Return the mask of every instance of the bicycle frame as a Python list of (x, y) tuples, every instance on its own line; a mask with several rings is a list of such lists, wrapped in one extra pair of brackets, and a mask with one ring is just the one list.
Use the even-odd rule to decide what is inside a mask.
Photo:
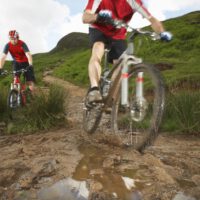
[[(108, 96), (105, 101), (105, 104), (109, 106), (111, 105), (114, 100), (115, 102), (117, 92), (119, 91), (121, 85), (121, 104), (125, 106), (127, 106), (129, 105), (128, 98), (128, 77), (129, 65), (136, 64), (138, 64), (142, 62), (142, 59), (136, 57), (132, 55), (128, 55), (127, 52), (131, 50), (128, 47), (127, 49), (120, 57), (117, 62), (113, 65), (108, 74), (107, 77), (103, 77), (112, 79), (114, 74), (113, 85), (112, 83), (111, 87)], [(138, 95), (136, 96), (141, 96), (142, 94), (142, 82), (140, 81), (137, 87), (136, 92)], [(140, 73), (138, 79), (138, 80), (142, 80), (143, 73)], [(118, 73), (114, 75), (115, 72), (117, 72)]]
[[(13, 83), (12, 81), (10, 89), (12, 90), (14, 89), (18, 91), (20, 96), (21, 93), (22, 101), (23, 106), (26, 102), (25, 96), (24, 93), (26, 87), (25, 84), (22, 84), (19, 77), (16, 75), (14, 75), (13, 79)], [(17, 103), (20, 104), (20, 102)]]
[[(126, 24), (120, 21), (114, 21), (113, 23), (117, 24), (117, 26), (125, 27), (126, 28), (130, 28), (132, 31), (130, 35), (127, 40), (128, 40), (128, 46), (124, 53), (119, 57), (118, 61), (114, 64), (110, 70), (110, 71), (107, 76), (102, 78), (108, 78), (112, 79), (113, 74), (117, 71), (117, 75), (115, 75), (113, 82), (114, 87), (111, 86), (107, 99), (105, 100), (105, 104), (109, 106), (111, 105), (114, 100), (115, 102), (117, 92), (119, 91), (121, 84), (121, 105), (125, 106), (129, 106), (128, 97), (128, 77), (129, 67), (137, 64), (142, 63), (142, 59), (134, 56), (134, 36), (141, 34), (145, 35), (149, 35), (154, 40), (159, 39), (158, 35), (152, 32), (148, 31), (141, 31), (137, 29), (132, 28)], [(143, 98), (143, 72), (139, 72), (136, 79), (136, 98), (141, 99)], [(107, 58), (108, 51), (109, 50), (105, 49), (105, 56), (104, 69), (108, 69)]]
[[(18, 71), (13, 71), (12, 74), (14, 75), (13, 78), (13, 82), (11, 83), (10, 90), (16, 90), (20, 93), (18, 94), (21, 95), (21, 99), (22, 102), (20, 102), (20, 100), (19, 100), (18, 105), (20, 105), (20, 103), (22, 103), (22, 105), (26, 105), (26, 98), (25, 91), (27, 86), (26, 85), (26, 81), (24, 75), (24, 73), (28, 70), (23, 69)], [(19, 73), (17, 72), (22, 73), (24, 81), (23, 79), (23, 83), (21, 82), (20, 77), (15, 73)], [(20, 96), (17, 98), (20, 99), (20, 97)]]

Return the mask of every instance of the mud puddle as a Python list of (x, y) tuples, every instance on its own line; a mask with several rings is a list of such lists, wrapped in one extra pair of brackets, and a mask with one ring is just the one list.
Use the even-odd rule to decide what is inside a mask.
[(142, 195), (138, 188), (145, 187), (145, 183), (141, 184), (139, 179), (132, 178), (136, 174), (136, 170), (124, 170), (123, 173), (111, 166), (114, 165), (118, 165), (119, 159), (121, 158), (108, 158), (108, 153), (105, 151), (96, 147), (89, 145), (91, 146), (82, 145), (79, 149), (82, 154), (84, 154), (83, 159), (79, 163), (72, 177), (60, 181), (48, 188), (40, 190), (38, 194), (38, 198), (43, 200), (64, 199), (74, 199), (78, 200), (97, 199), (97, 197), (101, 196), (101, 198), (106, 200), (110, 199), (137, 200), (142, 200)]
[[(146, 199), (143, 191), (148, 190), (152, 187), (153, 183), (151, 174), (143, 173), (143, 176), (139, 175), (141, 171), (149, 171), (148, 166), (144, 164), (142, 165), (138, 165), (138, 168), (129, 168), (130, 164), (128, 160), (120, 157), (120, 155), (111, 155), (106, 151), (100, 148), (94, 146), (88, 145), (83, 145), (78, 149), (84, 156), (76, 168), (76, 169), (71, 178), (67, 178), (60, 181), (48, 188), (41, 189), (38, 193), (38, 198), (44, 200), (51, 200), (55, 199), (62, 200), (66, 199), (79, 200), (95, 200), (99, 198), (103, 200), (142, 200)], [(197, 200), (197, 199), (187, 195), (182, 192), (177, 190), (172, 199), (170, 200)]]

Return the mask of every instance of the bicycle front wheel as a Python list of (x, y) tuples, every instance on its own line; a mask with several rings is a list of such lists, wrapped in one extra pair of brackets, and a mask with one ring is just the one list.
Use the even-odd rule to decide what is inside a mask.
[[(112, 120), (111, 118), (112, 128), (113, 132), (118, 135), (124, 144), (140, 151), (143, 151), (145, 148), (153, 143), (158, 135), (158, 129), (160, 125), (164, 109), (165, 92), (164, 87), (164, 82), (162, 77), (159, 71), (154, 67), (152, 65), (142, 64), (135, 65), (130, 62), (129, 64), (128, 83), (128, 106), (121, 106), (120, 97), (120, 90), (118, 93), (116, 100), (113, 104), (112, 109)], [(138, 76), (141, 72), (143, 76), (142, 80), (142, 90), (140, 87), (140, 94), (139, 97), (136, 91), (138, 86)]]
[(21, 96), (18, 91), (13, 89), (13, 90), (10, 91), (8, 97), (8, 107), (12, 109), (14, 109), (21, 105)]

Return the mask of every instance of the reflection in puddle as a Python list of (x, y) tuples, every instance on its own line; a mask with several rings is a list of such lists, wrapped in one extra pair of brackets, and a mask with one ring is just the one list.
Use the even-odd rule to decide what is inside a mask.
[[(127, 200), (143, 200), (141, 193), (137, 190), (141, 187), (136, 186), (139, 181), (138, 179), (134, 179), (137, 170), (125, 170), (122, 172), (117, 171), (112, 165), (115, 162), (113, 158), (109, 159), (105, 152), (100, 149), (93, 147), (81, 146), (79, 151), (84, 154), (84, 158), (80, 162), (75, 171), (72, 178), (68, 178), (60, 181), (48, 188), (41, 189), (38, 193), (38, 198), (41, 200), (88, 200), (94, 194), (98, 194), (99, 191), (103, 191), (103, 200), (116, 200), (120, 199)], [(100, 190), (95, 190), (96, 185), (100, 186)]]
[(70, 178), (68, 178), (58, 182), (52, 186), (48, 188), (42, 189), (38, 192), (38, 198), (41, 200), (87, 200), (89, 196), (89, 192), (86, 186), (86, 182), (84, 181), (76, 181)]
[[(104, 150), (93, 147), (84, 145), (79, 148), (80, 152), (85, 155), (77, 167), (75, 173), (73, 174), (73, 178), (80, 181), (87, 180), (93, 180), (94, 183), (88, 184), (93, 188), (92, 184), (97, 183), (100, 187), (106, 194), (110, 194), (110, 198), (114, 199), (133, 200), (142, 200), (141, 193), (136, 190), (144, 187), (145, 186), (140, 187), (141, 185), (141, 181), (135, 178), (137, 170), (129, 170), (119, 171), (115, 166), (119, 162), (120, 162), (117, 158), (113, 157), (109, 157)], [(99, 191), (94, 191), (97, 192)]]
[[(87, 187), (86, 186), (86, 182), (84, 181), (77, 181), (70, 178), (65, 179), (60, 181), (48, 188), (41, 189), (38, 193), (38, 199), (41, 200), (88, 200), (89, 196), (89, 191)], [(142, 200), (142, 196), (140, 192), (136, 191), (135, 192), (131, 192), (124, 194), (123, 200)], [(124, 183), (127, 187), (127, 189), (131, 189), (134, 185), (134, 180), (130, 180), (132, 179), (126, 177), (122, 177)], [(119, 197), (117, 193), (113, 192), (113, 194), (108, 196), (113, 199), (118, 199), (118, 197)], [(105, 199), (103, 200), (107, 200), (109, 199), (105, 196), (104, 195)]]
[[(115, 166), (121, 162), (114, 157), (109, 156), (102, 150), (94, 147), (88, 146), (83, 146), (79, 149), (85, 157), (80, 161), (72, 178), (68, 178), (60, 181), (48, 188), (41, 189), (38, 193), (38, 199), (41, 200), (92, 200), (96, 199), (107, 200), (144, 200), (140, 191), (145, 188), (151, 185), (153, 183), (149, 182), (148, 176), (140, 175), (138, 179), (138, 168), (143, 169), (149, 168), (145, 165), (141, 165), (134, 169), (129, 169), (125, 164), (123, 170)], [(179, 192), (172, 200), (195, 200), (197, 199), (187, 196), (183, 192)], [(189, 182), (180, 182), (178, 183), (192, 187), (193, 185)], [(99, 197), (98, 194), (103, 191), (103, 197)], [(93, 199), (93, 194), (97, 195)]]
[(196, 199), (192, 197), (186, 196), (181, 192), (179, 193), (175, 196), (173, 200), (196, 200)]

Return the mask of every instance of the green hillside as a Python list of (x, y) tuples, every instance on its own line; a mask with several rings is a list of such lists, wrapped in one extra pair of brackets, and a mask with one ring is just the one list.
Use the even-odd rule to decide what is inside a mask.
[[(158, 68), (163, 69), (162, 73), (165, 79), (166, 84), (168, 88), (166, 110), (162, 126), (163, 131), (175, 131), (191, 133), (200, 133), (200, 90), (199, 92), (200, 84), (200, 11), (196, 11), (180, 17), (164, 21), (163, 23), (166, 29), (171, 32), (175, 36), (171, 42), (153, 41), (143, 37), (137, 39), (135, 46), (135, 53), (137, 57), (142, 57), (145, 62), (150, 63), (154, 63)], [(89, 84), (87, 68), (88, 63), (91, 52), (89, 45), (88, 35), (83, 33), (71, 33), (60, 40), (54, 49), (47, 53), (37, 54), (33, 56), (34, 60), (34, 66), (38, 85), (43, 85), (42, 81), (43, 73), (47, 71), (52, 71), (53, 75), (66, 80), (86, 88)], [(0, 86), (2, 91), (2, 85), (10, 86), (10, 77), (0, 77)], [(6, 62), (5, 68), (11, 68), (11, 62)], [(148, 29), (151, 27), (145, 27)]]
[[(143, 58), (145, 62), (156, 64), (159, 67), (169, 69), (162, 72), (165, 78), (168, 86), (178, 87), (182, 87), (185, 83), (197, 87), (200, 85), (200, 65), (199, 67), (200, 59), (200, 11), (196, 11), (180, 17), (164, 21), (163, 23), (166, 29), (167, 30), (173, 33), (174, 37), (171, 42), (151, 41), (146, 38), (140, 38), (135, 46), (136, 50), (135, 54), (138, 56)], [(88, 35), (84, 33), (71, 33), (60, 39), (56, 47), (47, 53), (38, 54), (34, 55), (34, 64), (38, 83), (41, 83), (43, 72), (47, 70), (53, 70), (54, 75), (69, 81), (78, 85), (86, 86), (88, 83), (87, 67), (91, 51), (89, 45)], [(3, 79), (4, 84), (8, 83), (8, 79)], [(11, 64), (7, 63), (7, 67)]]
[[(159, 67), (165, 67), (171, 69), (163, 71), (163, 73), (168, 86), (178, 87), (182, 87), (185, 83), (196, 87), (200, 86), (200, 11), (196, 11), (180, 17), (164, 21), (164, 25), (167, 30), (173, 33), (174, 36), (173, 41), (169, 42), (153, 41), (143, 38), (139, 39), (136, 45), (136, 55), (142, 57), (146, 62), (155, 64)], [(83, 33), (71, 33), (61, 39), (53, 50), (45, 54), (39, 54), (34, 56), (34, 62), (36, 67), (36, 71), (41, 75), (42, 72), (48, 69), (54, 69), (54, 75), (79, 85), (88, 85), (87, 66), (91, 52), (89, 46), (88, 35)]]

